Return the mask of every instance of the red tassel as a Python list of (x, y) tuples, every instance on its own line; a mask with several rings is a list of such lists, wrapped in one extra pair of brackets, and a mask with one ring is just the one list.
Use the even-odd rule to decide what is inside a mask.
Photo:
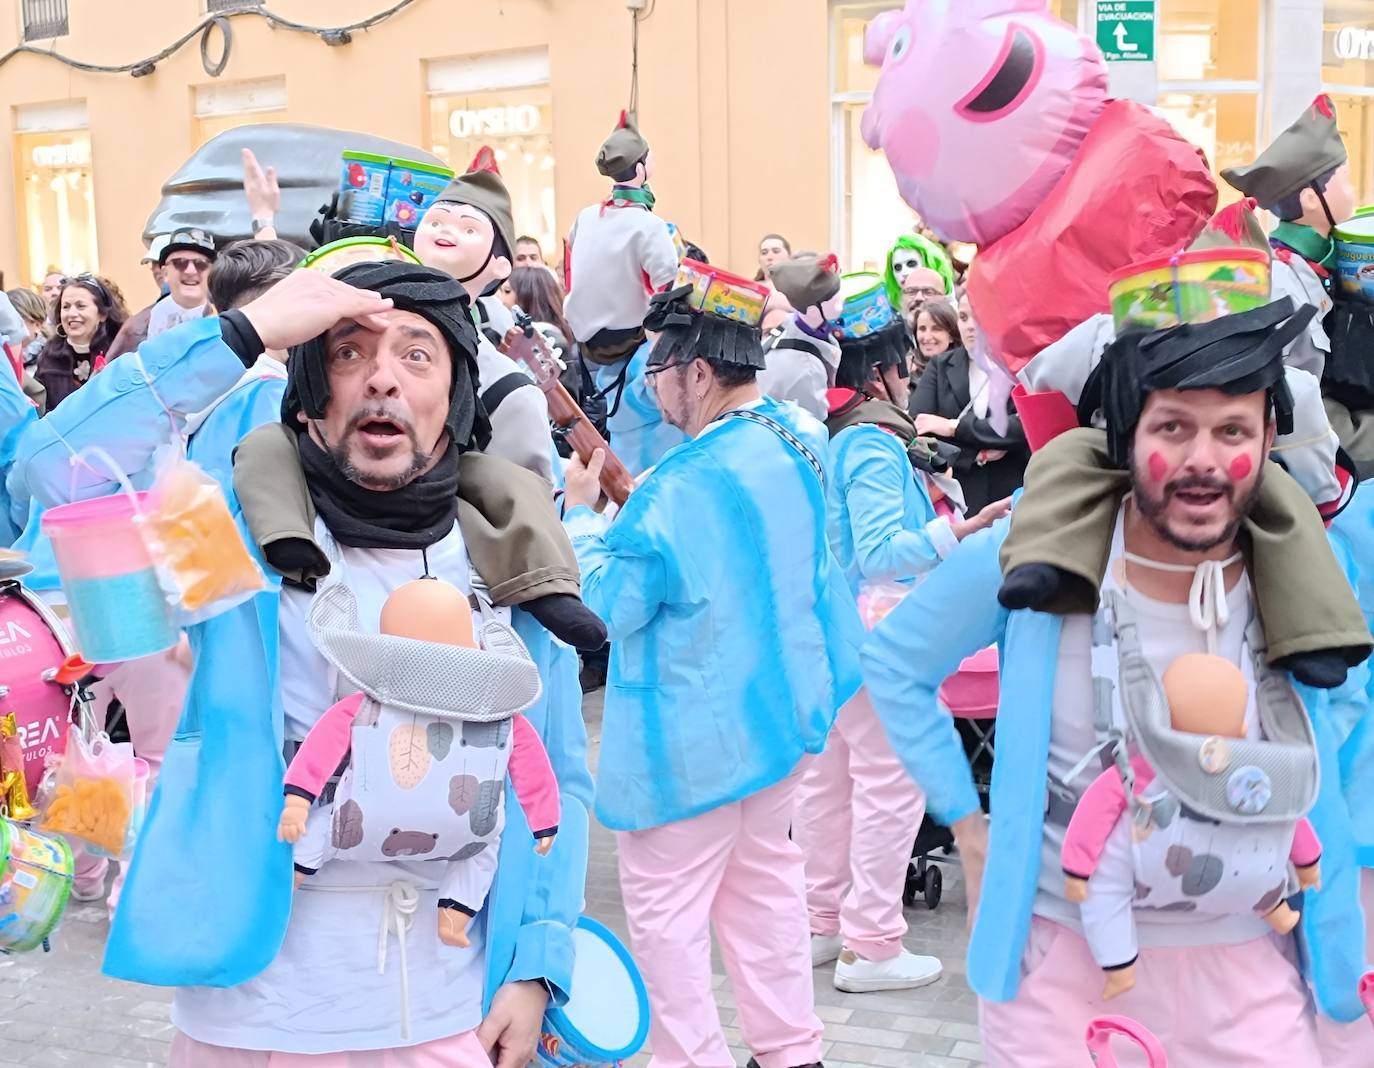
[(1329, 96), (1324, 93), (1316, 97), (1313, 106), (1316, 111), (1325, 118), (1333, 118), (1335, 115), (1334, 103)]
[(493, 149), (489, 146), (481, 146), (468, 168), (468, 173), (473, 173), (481, 171), (488, 171), (499, 176), (500, 172)]
[(832, 252), (826, 258), (821, 261), (819, 265), (828, 272), (838, 273), (839, 269), (838, 259), (836, 254)]
[(628, 124), (628, 116), (626, 110), (622, 110), (619, 117), (618, 128), (627, 128)]

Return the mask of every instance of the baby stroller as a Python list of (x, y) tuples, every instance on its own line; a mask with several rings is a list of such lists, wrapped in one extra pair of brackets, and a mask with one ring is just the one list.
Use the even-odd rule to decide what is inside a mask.
[[(939, 698), (942, 706), (950, 711), (962, 740), (984, 811), (988, 811), (995, 738), (995, 721), (999, 697), (997, 647), (991, 646), (965, 659), (958, 670), (941, 684)], [(937, 908), (941, 898), (943, 877), (936, 861), (947, 861), (952, 854), (953, 836), (949, 829), (926, 814), (914, 843), (903, 895), (904, 906), (913, 906), (919, 895), (929, 909)]]

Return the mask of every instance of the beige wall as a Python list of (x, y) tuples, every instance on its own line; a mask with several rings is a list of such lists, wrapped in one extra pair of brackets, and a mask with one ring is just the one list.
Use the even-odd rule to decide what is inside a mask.
[[(784, 232), (800, 246), (822, 248), (828, 243), (830, 194), (827, 0), (660, 0), (641, 30), (640, 125), (656, 150), (658, 210), (720, 263), (753, 271), (755, 240), (769, 229)], [(425, 118), (425, 60), (547, 46), (550, 62), (558, 228), (565, 233), (579, 208), (605, 193), (591, 160), (628, 96), (631, 20), (622, 0), (419, 0), (410, 9), (341, 47), (329, 47), (315, 37), (271, 28), (257, 15), (233, 18), (234, 49), (220, 82), (285, 75), (289, 120), (359, 129), (421, 145)], [(0, 135), (13, 147), (16, 106), (79, 98), (88, 108), (101, 269), (134, 295), (147, 295), (140, 232), (165, 180), (195, 148), (194, 86), (210, 83), (194, 40), (147, 77), (82, 73), (45, 57), (22, 54), (0, 68)], [(203, 0), (70, 0), (70, 35), (55, 42), (57, 52), (90, 62), (123, 63), (158, 51), (203, 18)], [(383, 9), (387, 0), (272, 0), (273, 11), (301, 22), (341, 24)], [(0, 230), (0, 262), (11, 286), (21, 279), (19, 236), (21, 199), (13, 196)], [(0, 0), (0, 53), (19, 40), (19, 0)], [(0, 190), (16, 189), (13, 151), (0, 154)]]

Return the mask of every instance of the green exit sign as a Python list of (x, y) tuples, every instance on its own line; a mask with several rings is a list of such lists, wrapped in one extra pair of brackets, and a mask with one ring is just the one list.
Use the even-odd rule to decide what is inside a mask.
[(1114, 62), (1154, 62), (1155, 56), (1156, 0), (1096, 0), (1096, 41), (1106, 60)]

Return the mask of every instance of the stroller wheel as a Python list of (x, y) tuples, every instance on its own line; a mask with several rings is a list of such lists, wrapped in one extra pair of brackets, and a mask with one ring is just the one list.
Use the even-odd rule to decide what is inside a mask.
[(929, 910), (933, 910), (939, 905), (942, 894), (942, 875), (938, 866), (932, 866), (928, 869), (922, 890), (925, 903)]
[(909, 866), (906, 878), (902, 899), (904, 907), (914, 907), (918, 894), (923, 894), (927, 879), (925, 874)]

